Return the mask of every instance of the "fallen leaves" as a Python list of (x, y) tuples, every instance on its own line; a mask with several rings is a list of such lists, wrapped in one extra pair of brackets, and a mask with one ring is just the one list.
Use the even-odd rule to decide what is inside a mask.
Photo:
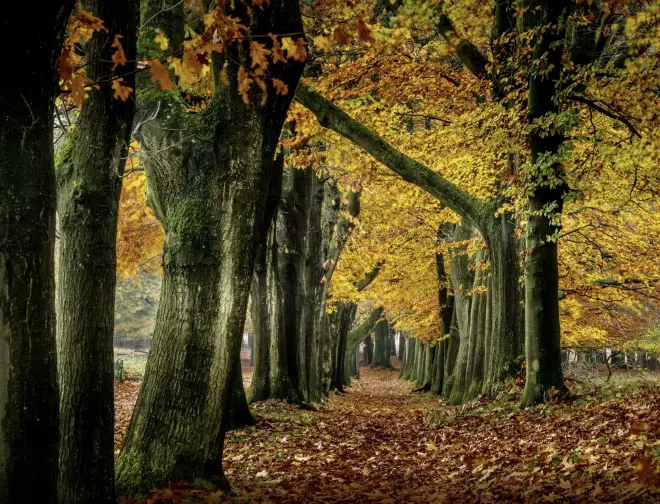
[[(660, 461), (660, 390), (646, 387), (630, 395), (623, 394), (602, 401), (588, 398), (521, 411), (515, 399), (491, 403), (482, 401), (462, 407), (448, 406), (429, 394), (410, 394), (410, 385), (397, 379), (393, 371), (362, 369), (362, 376), (346, 394), (334, 395), (316, 411), (304, 411), (276, 400), (253, 404), (252, 410), (260, 421), (257, 426), (228, 433), (224, 462), (225, 473), (234, 488), (234, 497), (213, 494), (216, 502), (333, 502), (337, 503), (518, 502), (657, 502), (660, 496), (657, 486)], [(204, 502), (212, 493), (190, 487), (187, 495), (191, 502)]]

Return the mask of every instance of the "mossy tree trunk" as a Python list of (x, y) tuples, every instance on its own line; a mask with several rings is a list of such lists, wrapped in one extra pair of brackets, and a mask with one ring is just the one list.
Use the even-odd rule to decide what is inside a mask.
[[(74, 1), (52, 1), (39, 4), (36, 16), (34, 3), (11, 3), (0, 24), (0, 42), (7, 49), (3, 63), (8, 72), (0, 93), (0, 502), (28, 502), (57, 503), (59, 404), (56, 363), (54, 258), (56, 197), (53, 149), (53, 126), (54, 102), (58, 92), (57, 61), (61, 52), (64, 32)], [(28, 34), (22, 20), (29, 20)]]
[[(468, 358), (470, 345), (470, 316), (471, 296), (467, 293), (473, 285), (474, 280), (469, 269), (470, 262), (465, 252), (457, 250), (452, 257), (450, 263), (450, 269), (454, 294), (454, 301), (456, 308), (456, 324), (460, 341), (453, 374), (453, 380), (451, 394), (448, 400), (453, 404), (458, 404), (462, 402), (466, 392)], [(470, 235), (469, 229), (461, 225), (456, 227), (456, 241), (462, 241), (468, 239)]]
[(453, 388), (454, 378), (454, 373), (460, 347), (460, 337), (457, 320), (457, 312), (455, 300), (454, 299), (450, 325), (450, 330), (447, 349), (445, 358), (443, 387), (441, 393), (442, 398), (449, 399)]
[[(166, 231), (162, 292), (151, 351), (141, 390), (117, 465), (117, 488), (120, 495), (142, 495), (152, 488), (166, 486), (168, 482), (203, 477), (227, 486), (221, 471), (224, 433), (228, 423), (255, 255), (259, 243), (276, 148), (291, 96), (278, 96), (269, 84), (266, 103), (255, 89), (249, 96), (249, 103), (244, 103), (238, 92), (237, 74), (240, 63), (247, 66), (248, 40), (235, 43), (212, 60), (216, 91), (203, 112), (190, 115), (179, 91), (165, 92), (153, 88), (146, 78), (138, 84), (138, 101), (141, 121), (139, 135), (145, 154), (144, 164), (147, 173), (150, 205)], [(158, 28), (167, 36), (171, 53), (179, 52), (184, 36), (184, 4), (175, 0), (144, 0), (141, 19), (150, 23), (141, 30), (140, 47), (152, 56), (165, 57), (152, 42)], [(250, 27), (252, 36), (302, 32), (298, 2), (279, 0), (249, 14), (244, 4), (231, 4), (229, 13)], [(271, 67), (271, 75), (285, 82), (293, 90), (302, 72), (302, 64), (292, 62)], [(230, 86), (221, 84), (220, 69), (226, 68)]]
[[(114, 98), (110, 82), (91, 91), (83, 105), (77, 122), (58, 158), (57, 174), (59, 227), (60, 235), (57, 333), (58, 341), (58, 371), (61, 395), (60, 410), (60, 468), (58, 490), (60, 501), (68, 503), (115, 503), (114, 464), (114, 373), (113, 350), (116, 268), (116, 237), (119, 201), (132, 126), (135, 101), (131, 98), (125, 102)], [(87, 77), (95, 82), (121, 75), (128, 86), (134, 88), (137, 0), (85, 0), (82, 7), (102, 18), (108, 31), (96, 32), (84, 48)], [(127, 64), (112, 71), (112, 41), (117, 34), (121, 36)]]

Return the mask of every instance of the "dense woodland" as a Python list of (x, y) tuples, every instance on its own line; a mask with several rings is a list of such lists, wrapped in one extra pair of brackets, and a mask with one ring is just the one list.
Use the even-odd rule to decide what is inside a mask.
[[(342, 431), (321, 421), (319, 446), (363, 427), (373, 400), (390, 427), (410, 426), (418, 412), (407, 397), (414, 392), (453, 413), (507, 399), (507, 419), (488, 417), (501, 437), (484, 436), (470, 418), (461, 423), (485, 445), (519, 441), (508, 420), (522, 410), (522, 426), (534, 426), (533, 414), (565, 414), (574, 424), (620, 413), (641, 446), (622, 470), (642, 474), (625, 502), (652, 502), (659, 497), (660, 423), (657, 373), (660, 353), (660, 3), (656, 0), (232, 0), (54, 0), (37, 5), (12, 1), (2, 18), (0, 33), (11, 73), (0, 86), (0, 503), (99, 503), (152, 496), (150, 502), (180, 502), (183, 494), (213, 503), (229, 499), (241, 442), (226, 432), (251, 425), (274, 404), (295, 405), (303, 416), (324, 408), (358, 417)], [(580, 415), (567, 367), (578, 360), (611, 368), (638, 368), (649, 375), (643, 394)], [(114, 339), (150, 338), (146, 366), (125, 424), (116, 425)], [(487, 462), (453, 466), (451, 444), (444, 433), (451, 416), (418, 436), (426, 452), (448, 455), (442, 463), (473, 492), (489, 491), (481, 479), (465, 480)], [(253, 343), (252, 380), (244, 385), (240, 353), (245, 332)], [(442, 502), (445, 494), (429, 480), (416, 502)], [(323, 492), (312, 486), (303, 497), (281, 496), (279, 502), (325, 501)], [(366, 501), (407, 502), (410, 496), (394, 498), (371, 487)], [(419, 450), (401, 451), (401, 460), (413, 467)], [(493, 490), (485, 502), (521, 498)], [(566, 472), (580, 462), (557, 458)], [(366, 392), (364, 387), (385, 387), (387, 394)], [(590, 499), (605, 495), (597, 482)], [(547, 485), (566, 483), (548, 473)]]

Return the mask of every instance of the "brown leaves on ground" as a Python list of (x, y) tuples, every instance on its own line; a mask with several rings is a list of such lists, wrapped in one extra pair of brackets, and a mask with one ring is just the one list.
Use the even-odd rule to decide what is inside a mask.
[(362, 376), (346, 394), (333, 396), (317, 411), (305, 411), (275, 400), (253, 405), (253, 412), (260, 420), (257, 426), (229, 433), (224, 457), (226, 474), (234, 489), (234, 497), (178, 485), (177, 497), (160, 498), (173, 492), (154, 493), (152, 502), (191, 502), (330, 502), (335, 503), (462, 502), (659, 502), (658, 471), (660, 464), (660, 389), (647, 387), (630, 394), (618, 393), (607, 399), (587, 395), (573, 401), (520, 411), (515, 397), (506, 396), (496, 403), (478, 403), (462, 407), (450, 407), (428, 394), (410, 394), (411, 385), (397, 379), (394, 371), (362, 369)]

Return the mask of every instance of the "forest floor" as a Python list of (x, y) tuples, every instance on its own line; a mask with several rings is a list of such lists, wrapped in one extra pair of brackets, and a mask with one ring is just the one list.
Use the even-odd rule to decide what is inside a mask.
[[(224, 461), (225, 472), (234, 489), (233, 497), (205, 488), (202, 481), (194, 487), (180, 483), (155, 492), (146, 502), (160, 503), (195, 502), (305, 503), (502, 502), (660, 502), (660, 389), (657, 378), (624, 385), (591, 386), (574, 382), (568, 384), (577, 392), (572, 400), (525, 410), (518, 409), (519, 386), (515, 384), (496, 401), (472, 403), (461, 407), (450, 406), (429, 394), (412, 393), (413, 384), (399, 380), (395, 371), (361, 368), (362, 375), (345, 394), (334, 394), (312, 412), (274, 400), (251, 405), (258, 424), (228, 433)], [(117, 385), (117, 450), (122, 442), (140, 381), (127, 381)]]

